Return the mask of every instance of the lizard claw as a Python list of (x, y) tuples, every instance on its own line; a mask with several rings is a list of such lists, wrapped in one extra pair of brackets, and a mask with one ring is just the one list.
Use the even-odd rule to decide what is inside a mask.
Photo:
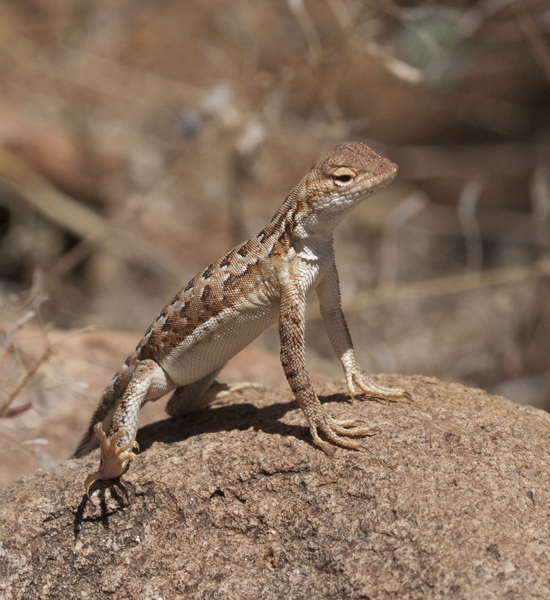
[(140, 449), (138, 444), (134, 439), (121, 446), (117, 446), (117, 442), (128, 435), (125, 429), (121, 429), (114, 434), (108, 439), (102, 428), (101, 421), (94, 426), (94, 431), (100, 443), (101, 453), (101, 457), (99, 469), (86, 477), (85, 486), (87, 495), (89, 495), (89, 488), (95, 481), (118, 478), (124, 471), (128, 463), (134, 459), (136, 455), (132, 451), (133, 448)]
[[(359, 442), (348, 438), (371, 436), (381, 432), (379, 428), (372, 428), (364, 426), (364, 422), (357, 420), (337, 420), (327, 416), (319, 424), (310, 424), (310, 430), (314, 443), (320, 447), (327, 455), (332, 456), (336, 450), (334, 445), (360, 451), (365, 451), (368, 449)], [(317, 429), (320, 429), (326, 437), (332, 444), (322, 440), (317, 433)]]
[(381, 386), (376, 383), (362, 371), (360, 372), (352, 372), (346, 376), (349, 391), (352, 397), (356, 396), (359, 387), (359, 394), (364, 394), (370, 398), (384, 403), (397, 402), (412, 403), (413, 399), (410, 393), (404, 389)]

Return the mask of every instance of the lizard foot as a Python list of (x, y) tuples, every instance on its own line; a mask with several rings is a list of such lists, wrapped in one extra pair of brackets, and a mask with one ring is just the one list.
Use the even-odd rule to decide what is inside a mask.
[(387, 387), (379, 385), (375, 382), (363, 372), (354, 372), (346, 374), (348, 389), (352, 397), (359, 395), (364, 394), (371, 398), (385, 403), (394, 402), (399, 402), (412, 403), (412, 396), (405, 389)]
[(102, 428), (101, 421), (94, 426), (94, 431), (100, 443), (101, 453), (101, 457), (99, 470), (87, 476), (85, 483), (86, 492), (88, 495), (90, 486), (97, 480), (115, 479), (119, 477), (124, 471), (129, 461), (133, 461), (136, 455), (132, 451), (133, 447), (139, 450), (139, 444), (134, 440), (117, 447), (117, 442), (128, 435), (125, 429), (121, 429), (108, 439)]
[[(367, 449), (357, 441), (349, 438), (369, 436), (380, 433), (381, 429), (364, 426), (364, 422), (359, 420), (337, 420), (326, 416), (322, 423), (310, 425), (311, 434), (314, 442), (318, 446), (329, 455), (333, 454), (335, 450), (334, 445), (346, 448), (362, 451)], [(330, 444), (320, 438), (316, 429), (320, 429), (326, 437), (332, 444)]]

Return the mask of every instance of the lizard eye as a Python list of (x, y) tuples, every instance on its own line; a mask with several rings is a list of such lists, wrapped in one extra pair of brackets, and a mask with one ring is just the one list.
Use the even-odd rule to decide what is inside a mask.
[(332, 173), (332, 177), (334, 181), (337, 185), (340, 185), (348, 183), (356, 177), (356, 173), (352, 170), (346, 167), (339, 167)]

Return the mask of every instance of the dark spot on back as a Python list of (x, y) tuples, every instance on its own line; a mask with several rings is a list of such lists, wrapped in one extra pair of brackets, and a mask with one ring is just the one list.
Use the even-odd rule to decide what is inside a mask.
[(225, 267), (230, 266), (231, 263), (236, 252), (234, 248), (226, 255), (220, 263), (219, 267)]
[(201, 299), (204, 303), (205, 302), (212, 296), (212, 289), (211, 285), (206, 284), (208, 285), (205, 285), (203, 291), (201, 295)]
[(186, 286), (184, 289), (184, 292), (186, 292), (193, 288), (194, 286), (194, 279), (192, 279)]
[(249, 240), (241, 246), (237, 251), (237, 253), (243, 257), (245, 257), (249, 252), (251, 250), (252, 244), (251, 240)]
[(174, 305), (180, 298), (181, 296), (181, 292), (177, 292), (179, 293), (171, 300), (170, 305)]
[(230, 289), (237, 287), (238, 283), (244, 278), (253, 270), (256, 265), (258, 261), (257, 260), (252, 263), (248, 264), (243, 272), (238, 274), (230, 274), (224, 282), (224, 287)]
[(214, 269), (213, 264), (211, 264), (203, 271), (202, 276), (205, 280), (206, 279), (210, 278)]
[(239, 275), (231, 274), (225, 279), (223, 286), (230, 289), (234, 287), (239, 278)]

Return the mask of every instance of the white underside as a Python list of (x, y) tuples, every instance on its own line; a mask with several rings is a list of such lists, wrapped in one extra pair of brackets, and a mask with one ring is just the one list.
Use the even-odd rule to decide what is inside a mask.
[(248, 345), (277, 320), (279, 312), (278, 302), (260, 307), (256, 306), (246, 310), (238, 311), (234, 317), (227, 316), (235, 310), (227, 309), (208, 321), (198, 329), (193, 337), (196, 341), (188, 338), (175, 348), (161, 363), (162, 368), (167, 372), (172, 381), (179, 386), (189, 384), (201, 379), (224, 365), (228, 360)]

